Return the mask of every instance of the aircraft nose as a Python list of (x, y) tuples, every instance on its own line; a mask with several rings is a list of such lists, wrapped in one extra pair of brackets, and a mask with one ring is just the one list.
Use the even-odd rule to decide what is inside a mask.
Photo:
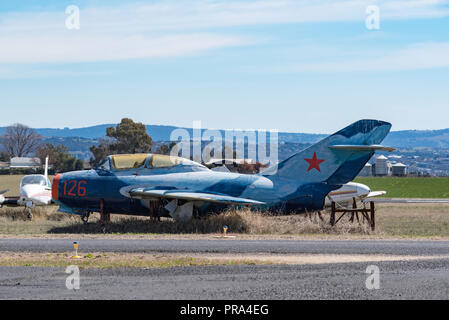
[(63, 180), (62, 178), (63, 174), (58, 174), (54, 177), (52, 185), (52, 198), (55, 202), (56, 201), (59, 199), (59, 182)]
[(34, 191), (32, 187), (32, 185), (26, 185), (22, 187), (21, 193), (22, 197), (28, 199), (32, 197), (34, 193)]

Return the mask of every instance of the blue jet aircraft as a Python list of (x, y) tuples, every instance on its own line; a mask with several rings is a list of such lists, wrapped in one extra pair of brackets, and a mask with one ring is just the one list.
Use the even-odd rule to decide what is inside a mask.
[(372, 156), (376, 150), (394, 150), (380, 145), (390, 130), (392, 124), (377, 120), (360, 120), (333, 134), (304, 150), (256, 175), (212, 171), (200, 164), (183, 158), (154, 154), (110, 155), (94, 170), (71, 172), (57, 175), (54, 179), (52, 190), (52, 198), (60, 207), (61, 212), (80, 215), (86, 224), (91, 212), (100, 212), (102, 221), (109, 221), (111, 213), (150, 216), (154, 217), (167, 216), (183, 221), (212, 212), (216, 212), (230, 205), (254, 206), (259, 209), (274, 210), (289, 213), (320, 210), (324, 207), (326, 194), (353, 180)]

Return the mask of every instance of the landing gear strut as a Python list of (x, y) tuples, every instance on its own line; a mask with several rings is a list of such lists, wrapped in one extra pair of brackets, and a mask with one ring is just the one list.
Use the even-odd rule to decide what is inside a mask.
[(27, 219), (31, 221), (33, 219), (33, 215), (31, 209), (31, 207), (26, 207), (25, 210), (27, 214)]
[(110, 213), (108, 213), (104, 207), (104, 199), (100, 200), (100, 223), (105, 224), (110, 222)]

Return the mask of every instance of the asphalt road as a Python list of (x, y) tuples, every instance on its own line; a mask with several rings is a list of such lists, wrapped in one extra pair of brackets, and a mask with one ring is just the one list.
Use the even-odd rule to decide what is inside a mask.
[(122, 239), (29, 239), (0, 239), (0, 251), (29, 252), (71, 252), (73, 248), (73, 241), (79, 241), (79, 252), (140, 252), (151, 253), (155, 252), (178, 253), (277, 253), (281, 254), (294, 253), (347, 254), (377, 254), (412, 255), (444, 255), (449, 254), (449, 241), (393, 241), (371, 240), (340, 241), (334, 240), (244, 240), (232, 239), (222, 240), (210, 238), (212, 240), (190, 240), (140, 239), (136, 240)]
[[(308, 265), (246, 265), (183, 267), (164, 269), (146, 269), (128, 268), (106, 269), (81, 269), (79, 290), (68, 290), (65, 285), (67, 275), (62, 268), (18, 267), (0, 267), (0, 299), (449, 299), (449, 259), (440, 258), (425, 260), (382, 262), (360, 262)], [(426, 255), (449, 255), (449, 241), (368, 241), (260, 240), (172, 240), (146, 239), (134, 240), (82, 239), (79, 243), (81, 253), (94, 252), (138, 252), (153, 253), (157, 252), (176, 253), (300, 253)], [(71, 252), (73, 239), (0, 239), (0, 251), (29, 252)], [(366, 267), (373, 264), (380, 268), (380, 289), (368, 290), (364, 284), (367, 278)]]
[(376, 263), (380, 270), (380, 288), (370, 290), (365, 287), (367, 263), (356, 263), (309, 265), (222, 266), (206, 267), (181, 267), (166, 269), (80, 269), (80, 288), (76, 290), (68, 290), (65, 285), (67, 275), (61, 268), (7, 267), (0, 267), (0, 299), (169, 299), (292, 299), (449, 299), (449, 260), (443, 260), (399, 262), (382, 262)]

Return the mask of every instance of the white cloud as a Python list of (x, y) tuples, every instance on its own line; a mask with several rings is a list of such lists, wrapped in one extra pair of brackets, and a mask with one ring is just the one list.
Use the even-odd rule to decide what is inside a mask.
[(177, 34), (162, 36), (132, 35), (109, 36), (91, 35), (69, 35), (65, 37), (56, 35), (40, 36), (24, 36), (18, 39), (14, 37), (0, 37), (0, 61), (4, 63), (21, 63), (76, 62), (107, 61), (133, 59), (168, 57), (186, 55), (195, 53), (210, 49), (249, 44), (250, 40), (240, 37), (203, 33), (193, 33), (189, 34)]
[[(163, 1), (159, 0), (151, 4), (137, 3), (113, 7), (81, 8), (82, 26), (92, 31), (115, 32), (126, 32), (168, 30), (183, 30), (238, 26), (260, 24), (338, 21), (365, 21), (366, 7), (374, 4), (380, 7), (382, 19), (443, 17), (449, 15), (447, 5), (449, 1), (445, 0), (325, 0), (260, 0), (256, 1), (202, 0), (179, 0)], [(64, 12), (46, 12), (35, 13), (5, 14), (2, 18), (1, 29), (8, 33), (27, 30), (32, 32), (59, 29), (64, 26)]]
[(438, 17), (448, 15), (447, 0), (398, 0), (394, 1), (380, 0), (347, 0), (343, 1), (319, 0), (265, 0), (253, 1), (173, 0), (171, 1), (159, 1), (148, 4), (139, 3), (119, 6), (98, 8), (94, 7), (81, 8), (81, 29), (77, 31), (65, 29), (66, 12), (27, 12), (5, 13), (0, 15), (0, 63), (22, 63), (100, 61), (178, 56), (198, 53), (211, 49), (254, 44), (254, 39), (229, 34), (226, 28), (235, 26), (328, 21), (365, 21), (365, 7), (374, 3), (381, 7), (381, 19), (397, 19), (409, 17)]
[(311, 61), (306, 63), (291, 64), (274, 67), (264, 71), (294, 73), (305, 72), (352, 72), (375, 71), (399, 71), (449, 67), (449, 42), (442, 42), (438, 43), (432, 42), (426, 43), (419, 43), (408, 46), (406, 48), (388, 51), (365, 52), (365, 58), (352, 59), (348, 60), (344, 59), (322, 62)]

